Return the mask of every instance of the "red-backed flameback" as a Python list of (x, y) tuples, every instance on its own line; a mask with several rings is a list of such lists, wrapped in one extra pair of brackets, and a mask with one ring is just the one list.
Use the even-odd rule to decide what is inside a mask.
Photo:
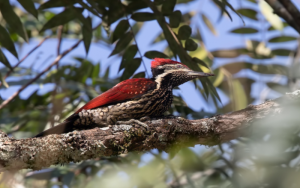
[(213, 76), (213, 74), (200, 72), (195, 72), (183, 64), (169, 59), (155, 58), (151, 65), (151, 69), (153, 77), (149, 79), (145, 78), (136, 78), (123, 81), (116, 85), (112, 88), (93, 99), (79, 109), (72, 115), (67, 118), (64, 122), (35, 136), (39, 137), (51, 134), (57, 134), (69, 132), (76, 129), (88, 129), (95, 126), (104, 127), (117, 124), (121, 122), (133, 120), (139, 121), (138, 119), (145, 117), (155, 117), (162, 116), (164, 112), (170, 108), (173, 98), (172, 90), (173, 88), (193, 79), (202, 77)]

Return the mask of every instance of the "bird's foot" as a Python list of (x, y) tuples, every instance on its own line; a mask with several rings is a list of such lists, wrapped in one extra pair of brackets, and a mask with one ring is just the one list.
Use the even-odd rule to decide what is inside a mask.
[(145, 127), (147, 129), (148, 129), (148, 125), (147, 124), (142, 122), (139, 120), (133, 119), (131, 119), (127, 121), (119, 121), (115, 122), (119, 125), (124, 124), (128, 125), (131, 124), (136, 124), (140, 126)]

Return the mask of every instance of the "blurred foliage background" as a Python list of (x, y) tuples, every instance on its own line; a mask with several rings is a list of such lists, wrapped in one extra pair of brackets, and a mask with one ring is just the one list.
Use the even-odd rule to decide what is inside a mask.
[[(82, 1), (52, 0), (47, 1), (39, 0), (0, 0), (0, 93), (1, 100), (0, 113), (0, 126), (2, 130), (17, 138), (29, 137), (62, 121), (79, 106), (123, 80), (134, 77), (151, 77), (147, 62), (154, 57), (174, 58), (195, 70), (215, 73), (215, 77), (193, 82), (196, 94), (206, 99), (205, 105), (209, 106), (210, 110), (195, 110), (187, 106), (181, 95), (177, 93), (169, 113), (192, 119), (196, 119), (241, 109), (252, 103), (258, 103), (283, 93), (299, 89), (300, 70), (297, 26), (299, 19), (288, 21), (277, 16), (271, 6), (270, 2), (283, 6), (283, 1), (243, 0), (234, 1), (222, 0), (89, 0)], [(145, 153), (129, 153), (125, 155), (96, 159), (74, 164), (66, 164), (35, 172), (25, 170), (15, 173), (1, 173), (2, 181), (1, 187), (162, 187), (299, 187), (299, 120), (298, 116), (299, 108), (293, 106), (279, 117), (274, 117), (255, 123), (248, 138), (242, 138), (216, 146), (196, 146), (192, 148), (183, 148), (176, 155), (171, 157), (163, 151), (155, 150)], [(232, 48), (230, 44), (220, 44), (218, 49), (211, 50), (207, 47), (212, 42), (211, 37), (218, 37), (217, 25), (224, 19), (232, 20), (232, 25), (228, 24), (222, 29), (240, 37), (242, 45)], [(164, 50), (151, 50), (142, 52), (137, 35), (146, 37), (144, 27), (147, 22), (156, 22), (160, 33), (153, 40), (151, 49), (156, 49), (156, 45), (163, 44)], [(110, 54), (106, 58), (118, 61), (118, 70), (112, 70), (113, 64), (107, 65), (104, 71), (100, 63), (89, 60), (89, 53), (95, 45), (99, 45)], [(63, 45), (68, 39), (84, 45), (86, 57), (76, 56), (66, 62), (55, 57), (62, 57), (77, 47), (75, 43), (67, 47)], [(37, 51), (48, 40), (56, 41), (55, 45), (49, 45), (48, 49), (55, 48), (56, 54), (47, 54), (47, 50), (36, 55), (31, 66), (23, 66), (33, 52)], [(21, 57), (23, 46), (34, 41), (41, 42)], [(18, 96), (23, 90), (39, 85), (25, 98)], [(299, 15), (299, 1), (285, 1), (295, 6), (294, 13)], [(203, 11), (207, 5), (216, 7), (209, 13)], [(194, 10), (186, 10), (191, 4), (197, 6)], [(40, 93), (42, 87), (50, 88), (46, 92)], [(3, 98), (2, 94), (8, 92), (10, 97)], [(53, 64), (46, 62), (53, 56)], [(217, 21), (210, 19), (218, 15)], [(233, 22), (240, 23), (238, 28)], [(11, 87), (17, 88), (12, 92)], [(118, 74), (111, 75), (113, 71)]]

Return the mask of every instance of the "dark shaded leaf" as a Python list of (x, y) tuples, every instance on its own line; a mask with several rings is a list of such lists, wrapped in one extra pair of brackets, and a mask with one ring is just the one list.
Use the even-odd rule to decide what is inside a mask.
[(170, 15), (173, 11), (176, 4), (176, 0), (167, 0), (163, 2), (161, 12), (165, 15)]
[(270, 41), (267, 42), (274, 43), (283, 42), (287, 42), (297, 40), (297, 37), (291, 36), (277, 36), (279, 37), (274, 37), (268, 40)]
[(218, 0), (213, 0), (214, 3), (220, 8), (221, 8), (221, 13), (219, 17), (219, 22), (223, 17), (224, 12), (227, 14), (231, 21), (232, 21), (232, 18), (228, 11), (227, 12), (225, 4), (222, 3)]
[(202, 60), (195, 57), (193, 58), (193, 62), (194, 62), (203, 66), (207, 68), (209, 68), (207, 64), (203, 61)]
[(257, 11), (253, 10), (254, 9), (244, 8), (240, 8), (242, 9), (238, 9), (237, 12), (244, 16), (253, 20), (258, 20), (257, 17)]
[(146, 2), (144, 1), (139, 0), (137, 1), (133, 1), (129, 4), (128, 5), (126, 8), (126, 11), (129, 13), (131, 13), (141, 9), (147, 8), (148, 6)]
[[(18, 58), (18, 55), (15, 48), (13, 41), (11, 39), (9, 34), (5, 28), (0, 25), (0, 42), (1, 46), (5, 47), (5, 48), (17, 58)], [(3, 58), (2, 60), (5, 62), (5, 61)]]
[(27, 42), (28, 42), (28, 39), (26, 31), (20, 19), (17, 15), (13, 10), (12, 6), (10, 5), (9, 0), (2, 0), (0, 3), (0, 10), (2, 14), (3, 17), (7, 23), (11, 28), (14, 31), (20, 36)]
[(93, 30), (92, 32), (92, 22), (90, 17), (88, 17), (87, 16), (86, 21), (83, 25), (82, 28), (83, 40), (86, 52), (86, 54), (88, 54), (90, 46), (92, 39), (93, 35), (92, 37)]
[(177, 10), (173, 12), (169, 17), (170, 27), (175, 28), (179, 27), (179, 26), (181, 19), (182, 15), (181, 11)]
[(182, 40), (186, 40), (190, 37), (192, 32), (191, 27), (187, 25), (184, 25), (180, 27), (178, 33), (178, 37)]
[(292, 51), (288, 49), (274, 49), (273, 51), (272, 49), (272, 54), (279, 56), (288, 56), (294, 51)]
[(132, 45), (128, 47), (125, 52), (122, 58), (121, 65), (120, 63), (119, 71), (126, 67), (126, 64), (130, 63), (130, 61), (132, 61), (136, 54), (138, 50), (137, 45)]
[(112, 52), (109, 56), (109, 57), (116, 54), (120, 52), (126, 48), (133, 38), (133, 34), (132, 32), (128, 32), (122, 36), (117, 43), (116, 46)]
[(97, 63), (94, 67), (92, 73), (92, 77), (91, 75), (92, 79), (92, 84), (95, 85), (96, 84), (96, 80), (98, 79), (100, 71), (100, 63)]
[(155, 51), (148, 51), (143, 55), (146, 57), (150, 59), (159, 58), (170, 58), (168, 56), (161, 52), (157, 51), (153, 50)]
[(12, 68), (8, 60), (5, 55), (2, 51), (0, 47), (0, 62), (4, 64), (5, 66), (11, 70), (12, 70)]
[(234, 29), (230, 31), (231, 33), (244, 34), (251, 34), (256, 33), (259, 31), (257, 29), (248, 27), (243, 27), (235, 29)]
[(163, 0), (154, 0), (154, 2), (156, 5), (160, 5), (165, 1)]
[(214, 35), (217, 35), (217, 33), (213, 25), (210, 21), (205, 15), (205, 14), (202, 13), (201, 16), (205, 24)]
[(140, 58), (134, 58), (134, 59), (127, 63), (126, 64), (125, 69), (123, 74), (120, 78), (120, 80), (124, 80), (130, 78), (138, 68), (140, 66), (141, 62), (142, 59)]
[(128, 29), (129, 28), (129, 24), (128, 20), (121, 20), (118, 24), (116, 28), (113, 33), (112, 42), (114, 42), (120, 38)]
[(185, 42), (185, 49), (189, 51), (194, 51), (198, 48), (198, 44), (192, 39), (187, 39)]
[(139, 12), (132, 14), (131, 19), (132, 19), (139, 22), (150, 21), (155, 20), (156, 18), (155, 14), (148, 12)]
[(35, 6), (32, 0), (18, 0), (18, 1), (26, 11), (33, 15), (35, 18), (38, 18), (38, 13), (36, 9), (35, 10)]
[(227, 0), (222, 0), (222, 3), (224, 3), (234, 12), (239, 16), (244, 24), (245, 26), (245, 23), (242, 17), (233, 7), (230, 3), (229, 4)]
[(72, 1), (58, 0), (49, 0), (47, 1), (41, 5), (38, 9), (41, 10), (50, 8), (59, 7), (67, 7), (69, 5), (74, 5), (72, 4), (76, 3), (76, 1)]
[(145, 78), (145, 72), (140, 72), (136, 74), (132, 77), (135, 78)]
[(67, 8), (62, 12), (56, 15), (49, 20), (43, 27), (40, 32), (47, 30), (45, 29), (50, 29), (57, 26), (62, 25), (63, 25), (76, 18), (79, 11), (80, 14), (83, 10), (82, 8), (77, 8), (71, 7), (73, 8)]

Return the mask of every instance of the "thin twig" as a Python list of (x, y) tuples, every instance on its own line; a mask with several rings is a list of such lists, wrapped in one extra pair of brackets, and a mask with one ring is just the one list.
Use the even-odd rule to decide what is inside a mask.
[(126, 19), (127, 19), (130, 29), (132, 32), (133, 38), (137, 47), (139, 54), (142, 60), (142, 63), (144, 67), (146, 75), (148, 78), (150, 77), (147, 70), (146, 65), (143, 59), (143, 56), (138, 46), (138, 45), (135, 35), (133, 31), (133, 29), (130, 23), (129, 24), (129, 19), (127, 14), (124, 15), (126, 15)]
[(78, 46), (82, 40), (83, 39), (79, 40), (78, 39), (77, 43), (67, 50), (65, 51), (60, 55), (56, 57), (56, 58), (51, 65), (49, 65), (46, 69), (41, 72), (34, 78), (26, 84), (24, 85), (16, 92), (6, 100), (0, 105), (0, 109), (1, 109), (14, 99), (15, 97), (19, 95), (20, 91), (21, 92), (31, 84), (37, 80), (45, 73), (48, 71), (55, 65), (66, 55)]
[[(49, 36), (46, 37), (36, 46), (21, 59), (17, 64), (12, 67), (12, 69), (7, 72), (3, 79), (5, 79), (12, 73), (14, 69), (20, 65), (27, 57), (37, 49), (49, 38), (51, 37)], [(1, 81), (0, 86), (1, 87), (3, 83)]]
[[(58, 28), (58, 34), (57, 32), (58, 38), (57, 52), (57, 56), (60, 55), (60, 52), (62, 39), (63, 25), (60, 25)], [(58, 68), (59, 64), (57, 64), (57, 68)]]

